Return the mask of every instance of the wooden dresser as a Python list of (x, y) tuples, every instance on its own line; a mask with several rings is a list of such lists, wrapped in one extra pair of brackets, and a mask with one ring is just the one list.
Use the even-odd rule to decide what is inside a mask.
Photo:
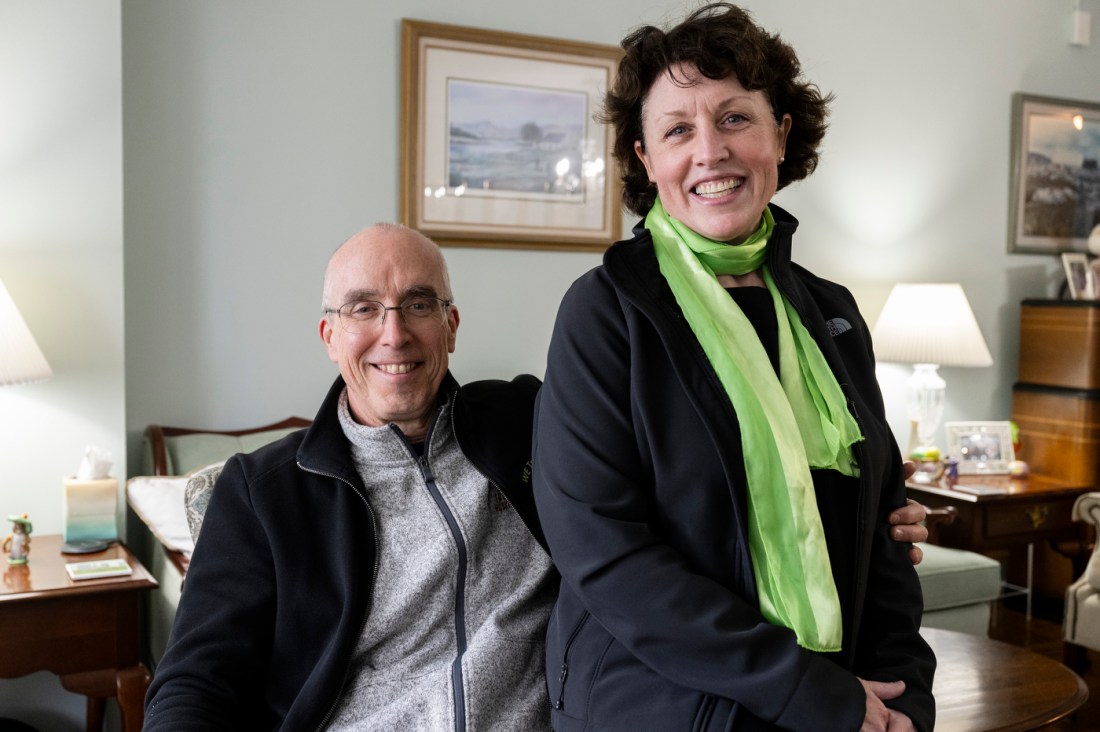
[[(1019, 380), (1013, 387), (1012, 418), (1019, 430), (1019, 449), (1017, 457), (1028, 463), (1032, 476), (1100, 490), (1100, 301), (1039, 300), (1030, 298), (1021, 304), (1019, 371)], [(1049, 546), (1036, 545), (1036, 577), (1041, 579), (1040, 594), (1058, 597), (1083, 566), (1080, 553), (1086, 548), (1053, 543)], [(1047, 520), (1068, 520), (1068, 506)], [(1072, 566), (1050, 551), (1050, 547), (1076, 561)]]
[(1076, 483), (1090, 484), (1100, 489), (1100, 301), (1025, 300), (1021, 306), (1019, 381), (1014, 385), (1012, 416), (1019, 429), (1020, 457), (1028, 463), (1033, 473)]

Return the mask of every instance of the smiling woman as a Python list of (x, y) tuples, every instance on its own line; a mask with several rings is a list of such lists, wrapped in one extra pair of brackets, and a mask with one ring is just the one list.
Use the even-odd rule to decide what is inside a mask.
[(534, 490), (544, 530), (563, 580), (548, 634), (546, 665), (555, 729), (821, 729), (930, 730), (935, 719), (931, 690), (934, 656), (918, 632), (922, 604), (919, 583), (902, 544), (889, 540), (889, 513), (905, 503), (901, 458), (884, 416), (866, 324), (846, 289), (816, 277), (790, 261), (797, 220), (770, 201), (778, 189), (814, 171), (830, 99), (801, 77), (795, 51), (731, 4), (706, 5), (669, 31), (647, 26), (627, 35), (617, 77), (605, 100), (604, 119), (612, 125), (626, 206), (645, 218), (633, 239), (611, 246), (601, 266), (579, 279), (567, 293), (558, 312), (536, 418)]
[(747, 91), (734, 76), (718, 80), (702, 76), (696, 67), (684, 64), (658, 77), (649, 92), (643, 113), (643, 137), (633, 145), (667, 212), (696, 232), (714, 240), (741, 243), (757, 229), (762, 211), (777, 190), (778, 166), (783, 162), (785, 145), (791, 122), (790, 114), (784, 114), (778, 123), (763, 90)]

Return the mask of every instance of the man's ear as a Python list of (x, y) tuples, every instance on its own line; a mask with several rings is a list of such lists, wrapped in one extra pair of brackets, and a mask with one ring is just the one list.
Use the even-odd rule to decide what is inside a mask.
[(448, 353), (454, 353), (456, 345), (456, 335), (460, 320), (458, 309), (453, 304), (448, 310), (447, 326), (448, 328)]
[(333, 342), (334, 329), (330, 318), (326, 315), (321, 318), (319, 322), (319, 335), (324, 345), (331, 361), (337, 363), (337, 356)]

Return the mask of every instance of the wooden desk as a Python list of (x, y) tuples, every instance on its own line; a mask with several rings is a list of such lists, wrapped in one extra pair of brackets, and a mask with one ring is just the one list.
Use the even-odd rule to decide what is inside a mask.
[(924, 628), (921, 632), (935, 652), (938, 662), (933, 688), (937, 706), (936, 732), (1018, 732), (1037, 729), (1063, 718), (1084, 704), (1088, 697), (1088, 690), (1082, 679), (1062, 664), (1029, 650), (986, 638), (942, 629)]
[[(910, 497), (928, 506), (955, 506), (959, 516), (953, 524), (937, 527), (938, 534), (934, 543), (981, 552), (1016, 547), (1041, 539), (1079, 541), (1085, 537), (1085, 525), (1072, 520), (1072, 507), (1077, 497), (1092, 490), (1094, 486), (1069, 483), (1046, 477), (1014, 478), (1003, 475), (961, 476), (953, 484), (945, 480), (926, 485), (909, 481), (906, 485)], [(998, 494), (977, 495), (959, 490), (958, 485), (972, 485), (999, 488), (1006, 492)]]
[[(939, 545), (985, 553), (1001, 550), (1028, 550), (1026, 588), (1030, 615), (1033, 565), (1033, 544), (1046, 539), (1055, 551), (1071, 560), (1074, 579), (1083, 573), (1089, 554), (1089, 526), (1072, 520), (1072, 507), (1079, 495), (1097, 489), (1091, 485), (1077, 484), (1046, 477), (1012, 478), (1006, 475), (963, 475), (956, 482), (942, 481), (926, 485), (909, 481), (906, 485), (909, 496), (929, 507), (954, 506), (958, 516), (952, 524), (934, 526), (929, 541)], [(975, 485), (1004, 489), (1003, 493), (979, 495), (959, 490), (958, 485)]]
[[(34, 534), (27, 566), (0, 565), (3, 572), (0, 592), (0, 678), (13, 678), (44, 669), (59, 675), (64, 688), (88, 697), (87, 730), (102, 731), (106, 698), (117, 697), (124, 732), (139, 732), (143, 723), (144, 696), (151, 676), (140, 660), (140, 592), (157, 587), (157, 582), (121, 543), (99, 553), (83, 555), (61, 555), (61, 536)], [(63, 568), (67, 562), (125, 557), (134, 572), (130, 576), (73, 582)]]

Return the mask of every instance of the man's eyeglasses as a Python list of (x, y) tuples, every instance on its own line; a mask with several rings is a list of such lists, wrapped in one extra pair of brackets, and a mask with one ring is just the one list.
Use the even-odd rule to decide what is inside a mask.
[(396, 306), (387, 306), (377, 301), (365, 300), (349, 302), (337, 309), (325, 308), (323, 312), (327, 314), (338, 313), (345, 330), (356, 333), (371, 332), (382, 329), (388, 311), (399, 311), (405, 326), (413, 328), (443, 324), (445, 314), (452, 301), (430, 296), (412, 296)]

